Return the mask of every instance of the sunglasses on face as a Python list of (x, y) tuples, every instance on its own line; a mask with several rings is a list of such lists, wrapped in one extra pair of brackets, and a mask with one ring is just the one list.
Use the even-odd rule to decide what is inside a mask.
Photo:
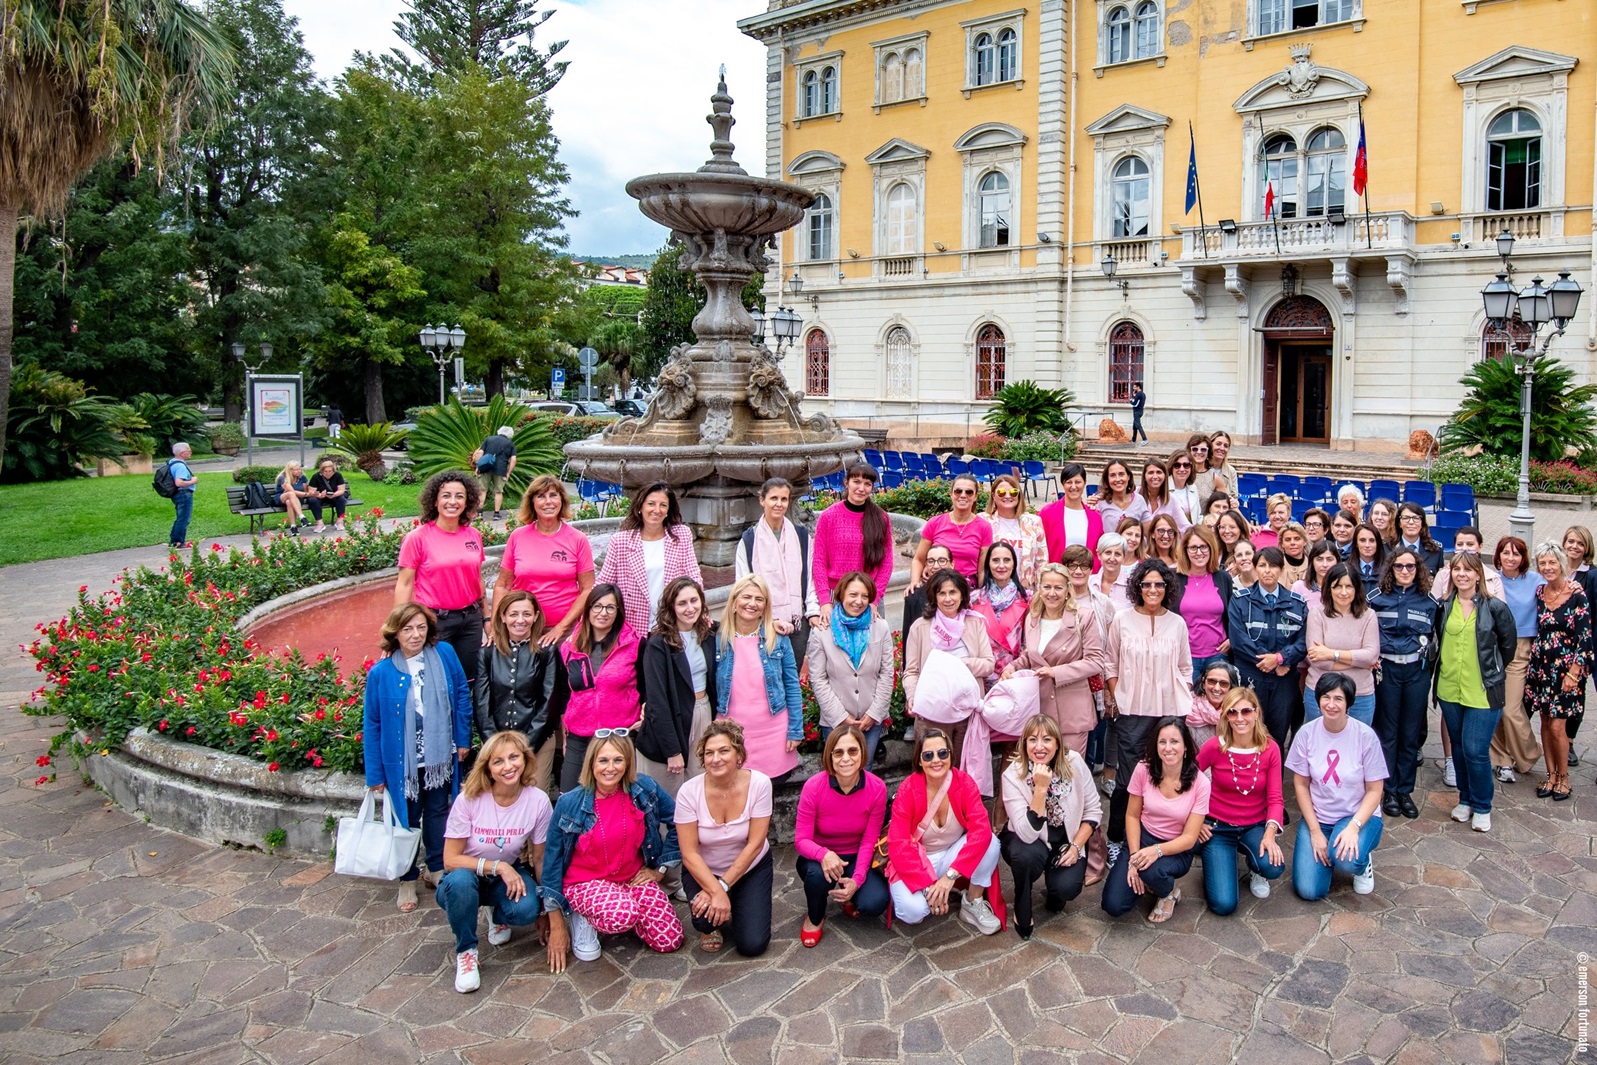
[(1187, 462), (1179, 462), (1173, 465), (1173, 469), (1192, 469), (1192, 464)]
[(1139, 587), (1143, 590), (1163, 590), (1167, 585), (1163, 582), (1144, 581), (1139, 583)]
[(1018, 492), (1011, 489), (1001, 489), (995, 492), (996, 496), (1013, 498), (1018, 496)]
[(937, 761), (949, 760), (952, 751), (947, 747), (936, 750), (922, 750), (920, 757), (922, 762), (927, 764)]
[(1397, 572), (1411, 572), (1416, 570), (1418, 564), (1412, 563), (1394, 563), (1391, 568)]
[(1254, 709), (1251, 706), (1247, 707), (1234, 707), (1225, 711), (1225, 716), (1232, 717), (1248, 716), (1254, 713)]
[(953, 489), (950, 494), (958, 496), (973, 495), (976, 494), (975, 490), (965, 489)]
[(1222, 687), (1227, 688), (1231, 687), (1231, 683), (1229, 679), (1225, 678), (1209, 678), (1204, 681), (1206, 686), (1215, 687)]

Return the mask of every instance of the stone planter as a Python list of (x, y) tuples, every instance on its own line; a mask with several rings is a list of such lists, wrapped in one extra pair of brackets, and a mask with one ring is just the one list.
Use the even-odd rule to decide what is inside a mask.
[(213, 441), (212, 450), (217, 454), (226, 457), (235, 457), (242, 449), (241, 445), (230, 443), (224, 443), (218, 444)]
[[(1541, 504), (1557, 510), (1566, 511), (1591, 511), (1597, 501), (1597, 496), (1572, 494), (1531, 492), (1529, 498), (1533, 504)], [(1476, 494), (1477, 502), (1489, 502), (1513, 507), (1517, 501), (1517, 493), (1496, 495)]]
[(153, 463), (152, 456), (147, 454), (131, 454), (121, 456), (118, 460), (102, 459), (97, 462), (97, 476), (104, 477), (137, 474), (149, 475), (153, 473)]

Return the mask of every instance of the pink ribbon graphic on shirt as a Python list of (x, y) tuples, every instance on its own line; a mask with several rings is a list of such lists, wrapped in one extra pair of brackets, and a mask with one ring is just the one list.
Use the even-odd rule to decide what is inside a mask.
[(1327, 769), (1322, 779), (1322, 783), (1330, 783), (1340, 786), (1341, 782), (1336, 770), (1340, 760), (1340, 751), (1333, 748), (1327, 755)]

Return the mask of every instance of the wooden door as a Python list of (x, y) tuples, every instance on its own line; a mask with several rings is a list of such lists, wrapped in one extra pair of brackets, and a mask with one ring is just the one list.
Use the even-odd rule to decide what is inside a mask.
[(1261, 445), (1273, 445), (1278, 443), (1278, 436), (1280, 357), (1280, 344), (1272, 339), (1265, 339), (1262, 363), (1262, 402)]
[(1331, 372), (1329, 349), (1323, 344), (1283, 344), (1279, 346), (1277, 439), (1282, 443), (1329, 443)]

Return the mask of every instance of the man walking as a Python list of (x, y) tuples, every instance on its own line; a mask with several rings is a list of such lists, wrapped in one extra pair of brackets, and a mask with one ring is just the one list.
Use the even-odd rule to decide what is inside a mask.
[(169, 547), (180, 548), (184, 546), (193, 508), (194, 492), (197, 480), (188, 464), (192, 454), (192, 448), (185, 442), (178, 442), (172, 445), (173, 458), (169, 460), (168, 465), (176, 487), (176, 494), (172, 497), (175, 509), (175, 519), (169, 534)]
[(330, 403), (326, 409), (326, 417), (329, 440), (335, 441), (340, 438), (344, 417), (338, 403)]
[(1142, 424), (1142, 416), (1146, 401), (1146, 395), (1140, 382), (1135, 382), (1132, 386), (1131, 406), (1133, 421), (1131, 433), (1131, 441), (1135, 444), (1140, 433), (1142, 440), (1138, 446), (1146, 446), (1148, 442), (1147, 436)]
[(472, 461), (479, 476), (483, 479), (487, 492), (493, 496), (494, 506), (493, 519), (501, 519), (503, 492), (507, 481), (515, 468), (517, 460), (513, 441), (514, 429), (509, 426), (501, 426), (495, 435), (489, 436), (472, 455)]

